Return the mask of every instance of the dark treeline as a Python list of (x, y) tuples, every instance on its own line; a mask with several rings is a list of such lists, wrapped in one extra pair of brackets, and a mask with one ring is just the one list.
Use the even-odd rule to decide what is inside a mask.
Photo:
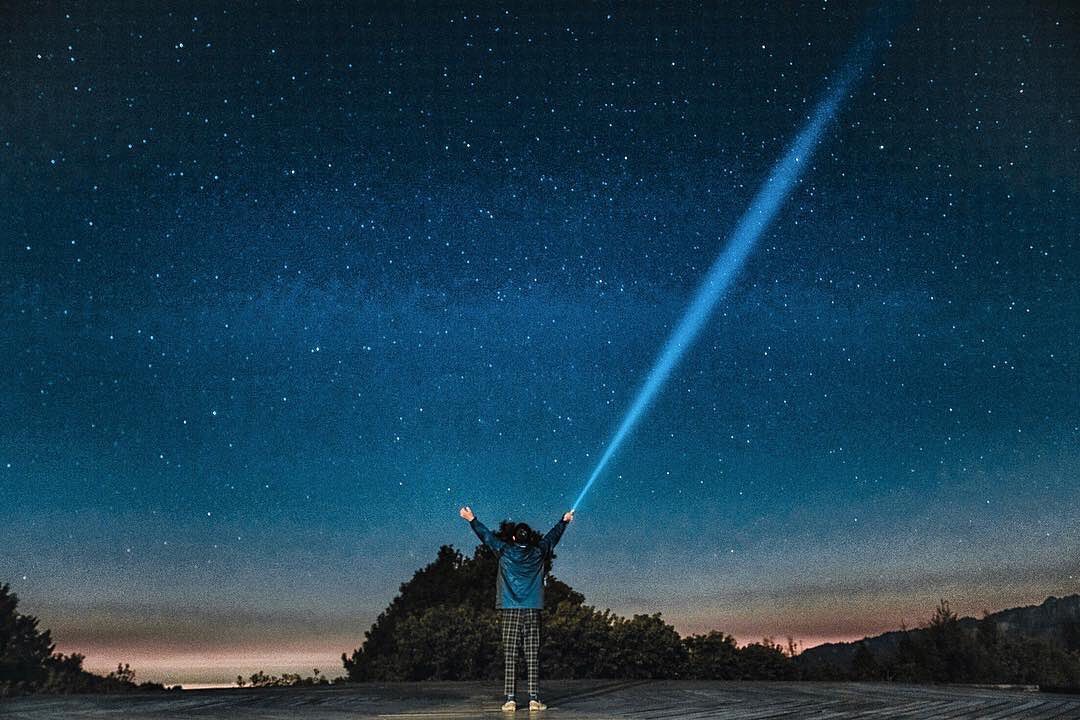
[[(493, 554), (479, 546), (470, 559), (449, 546), (441, 547), (434, 562), (416, 572), (366, 634), (363, 646), (342, 658), (350, 681), (443, 679), (447, 680), (494, 679), (503, 671), (497, 611), (493, 608), (496, 562)], [(547, 579), (542, 625), (541, 667), (547, 678), (644, 678), (791, 679), (799, 675), (790, 657), (793, 652), (767, 640), (739, 648), (731, 636), (718, 632), (683, 639), (658, 613), (627, 619), (585, 604), (584, 596), (551, 575)]]
[[(1045, 688), (1080, 689), (1080, 632), (1064, 633), (1063, 642), (1007, 631), (992, 617), (959, 620), (944, 600), (923, 627), (891, 633), (857, 643), (818, 647), (799, 654), (793, 640), (782, 646), (768, 639), (740, 647), (731, 636), (718, 631), (682, 638), (658, 613), (624, 618), (586, 604), (583, 595), (549, 575), (542, 618), (541, 667), (546, 678), (628, 678), (746, 680), (877, 680), (910, 682), (1035, 684)], [(348, 680), (495, 680), (502, 672), (498, 617), (492, 605), (496, 568), (494, 554), (479, 546), (470, 558), (445, 545), (431, 564), (417, 571), (365, 635), (362, 647), (342, 657)], [(99, 693), (167, 689), (159, 683), (136, 683), (134, 672), (125, 664), (103, 677), (82, 669), (83, 655), (56, 653), (49, 630), (39, 630), (37, 618), (17, 612), (18, 599), (7, 584), (0, 584), (0, 697), (28, 693)], [(253, 687), (328, 683), (317, 669), (313, 677), (253, 675), (236, 683)]]
[(18, 599), (7, 584), (0, 584), (0, 697), (36, 693), (110, 693), (137, 690), (166, 690), (163, 685), (156, 683), (135, 683), (135, 672), (126, 664), (121, 665), (114, 671), (105, 676), (93, 674), (81, 668), (84, 656), (77, 654), (67, 655), (56, 653), (49, 630), (39, 630), (37, 617), (22, 614), (17, 611)]
[(960, 620), (944, 599), (924, 627), (897, 633), (896, 646), (875, 649), (869, 640), (857, 643), (850, 662), (842, 665), (804, 661), (804, 675), (825, 679), (888, 680), (915, 682), (1021, 684), (1038, 685), (1043, 688), (1080, 689), (1080, 651), (1043, 639), (1003, 631), (993, 617), (986, 617), (973, 623)]
[(344, 679), (336, 677), (333, 681), (321, 674), (319, 669), (315, 668), (313, 674), (305, 677), (295, 673), (284, 673), (280, 676), (266, 673), (260, 670), (246, 678), (239, 674), (235, 682), (236, 686), (241, 688), (288, 687), (327, 685)]
[[(944, 601), (924, 627), (900, 633), (896, 644), (884, 648), (861, 643), (839, 663), (811, 651), (800, 655), (793, 640), (782, 646), (768, 639), (740, 647), (731, 636), (718, 631), (683, 638), (659, 614), (639, 615), (627, 619), (585, 604), (584, 596), (554, 577), (548, 576), (542, 620), (541, 670), (546, 678), (627, 678), (747, 680), (887, 680), (921, 682), (1016, 683), (1058, 687), (1080, 687), (1080, 654), (1041, 639), (1003, 633), (989, 619), (970, 626), (962, 624)], [(433, 562), (416, 572), (366, 633), (363, 646), (342, 657), (348, 680), (493, 680), (501, 676), (502, 666), (497, 612), (493, 607), (497, 563), (493, 553), (479, 546), (470, 558), (448, 546), (442, 546)]]

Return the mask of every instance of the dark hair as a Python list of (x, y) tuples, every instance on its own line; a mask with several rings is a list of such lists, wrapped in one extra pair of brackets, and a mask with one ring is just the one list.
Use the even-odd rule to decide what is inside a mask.
[(527, 524), (522, 522), (516, 524), (509, 520), (505, 520), (501, 522), (499, 529), (494, 535), (505, 542), (522, 544), (533, 546), (539, 544), (541, 536)]
[(515, 525), (513, 533), (514, 540), (520, 544), (525, 544), (530, 545), (534, 544), (533, 539), (534, 534), (530, 526), (525, 523), (519, 523)]

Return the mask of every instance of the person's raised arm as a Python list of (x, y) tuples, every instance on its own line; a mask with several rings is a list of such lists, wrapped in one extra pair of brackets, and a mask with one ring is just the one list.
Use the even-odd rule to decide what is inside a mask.
[(474, 532), (479, 538), (483, 544), (490, 548), (498, 554), (500, 554), (506, 549), (507, 544), (496, 536), (481, 522), (477, 519), (469, 506), (464, 506), (459, 511), (459, 515), (464, 519), (469, 522), (470, 526)]
[(540, 542), (539, 547), (545, 554), (551, 551), (558, 543), (566, 527), (573, 519), (574, 510), (570, 510), (565, 513), (560, 521), (544, 536)]

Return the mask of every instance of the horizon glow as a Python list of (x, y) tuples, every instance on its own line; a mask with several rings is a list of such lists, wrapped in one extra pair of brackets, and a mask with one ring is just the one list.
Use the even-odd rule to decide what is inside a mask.
[(873, 46), (872, 42), (866, 41), (856, 45), (850, 57), (843, 65), (839, 77), (816, 106), (808, 121), (778, 161), (733, 230), (725, 250), (714, 262), (698, 289), (678, 325), (664, 346), (636, 396), (571, 508), (575, 511), (622, 443), (634, 428), (670, 376), (678, 362), (693, 343), (716, 306), (745, 262), (748, 256), (787, 198), (817, 146), (824, 130), (836, 115), (843, 97), (861, 74)]

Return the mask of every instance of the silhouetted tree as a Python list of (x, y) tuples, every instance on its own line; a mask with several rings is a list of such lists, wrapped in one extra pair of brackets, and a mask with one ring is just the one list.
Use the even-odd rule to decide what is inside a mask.
[(1080, 657), (1062, 648), (1039, 639), (1014, 635), (1005, 637), (998, 643), (997, 666), (1000, 673), (996, 682), (1035, 684), (1048, 688), (1067, 689), (1074, 690), (1080, 687)]
[(1072, 652), (1080, 652), (1080, 622), (1076, 621), (1068, 621), (1064, 623), (1062, 630), (1062, 642), (1065, 650)]
[(870, 650), (865, 642), (860, 642), (857, 646), (855, 653), (852, 660), (852, 667), (850, 675), (851, 679), (865, 681), (883, 679), (885, 672), (872, 651)]
[(54, 647), (48, 630), (39, 631), (37, 617), (17, 613), (18, 598), (10, 589), (9, 584), (0, 584), (0, 688), (6, 688), (10, 692), (31, 690), (41, 685), (48, 678), (47, 662), (52, 655)]
[(443, 545), (439, 550), (435, 561), (416, 572), (411, 580), (401, 585), (399, 593), (366, 633), (363, 645), (350, 656), (342, 655), (343, 663), (350, 681), (398, 679), (393, 659), (397, 655), (398, 625), (411, 615), (418, 614), (438, 605), (467, 607), (478, 611), (483, 603), (491, 607), (492, 590), (495, 580), (495, 564), (478, 558), (485, 554), (480, 547), (472, 560), (467, 559), (452, 547)]
[(674, 628), (662, 620), (660, 613), (649, 615), (640, 613), (629, 620), (616, 617), (612, 625), (610, 645), (598, 669), (600, 675), (606, 677), (631, 678), (678, 678), (684, 674), (687, 658), (687, 650)]
[(739, 650), (739, 664), (741, 672), (740, 679), (759, 680), (780, 680), (793, 679), (796, 675), (795, 668), (781, 646), (768, 638), (764, 638), (761, 642), (749, 644)]
[(54, 647), (49, 630), (39, 630), (37, 618), (17, 612), (18, 599), (7, 584), (0, 584), (0, 697), (17, 694), (38, 693), (94, 693), (125, 692), (137, 688), (147, 690), (165, 690), (164, 686), (156, 683), (135, 684), (135, 674), (128, 664), (119, 664), (116, 670), (103, 677), (88, 672), (82, 668), (84, 657), (79, 654), (66, 655), (53, 653)]
[(236, 685), (241, 688), (249, 686), (253, 688), (326, 685), (330, 683), (326, 677), (321, 675), (319, 669), (314, 669), (312, 676), (304, 677), (296, 673), (284, 673), (280, 676), (267, 674), (260, 670), (250, 675), (246, 680), (239, 674), (236, 679)]
[(971, 634), (961, 628), (958, 617), (951, 609), (948, 602), (942, 599), (934, 612), (926, 629), (926, 638), (929, 644), (931, 677), (938, 682), (973, 682), (979, 679), (977, 671), (982, 659), (982, 649)]
[(891, 664), (893, 677), (898, 680), (912, 682), (926, 682), (933, 679), (932, 671), (937, 664), (936, 658), (931, 657), (931, 652), (923, 631), (902, 629), (894, 661)]
[(687, 674), (690, 678), (713, 680), (736, 680), (742, 675), (739, 659), (739, 651), (734, 638), (719, 631), (712, 631), (704, 635), (694, 635), (684, 639), (688, 654)]
[[(557, 678), (588, 678), (601, 676), (605, 669), (605, 657), (612, 643), (612, 627), (615, 617), (607, 610), (600, 612), (593, 607), (584, 604), (581, 594), (571, 592), (553, 607), (548, 606), (542, 616), (543, 639), (540, 656), (541, 666), (546, 677)], [(549, 598), (545, 598), (545, 604), (549, 604)]]
[(478, 611), (470, 607), (440, 605), (410, 616), (401, 621), (395, 652), (391, 660), (395, 677), (405, 680), (463, 680), (492, 676), (500, 664), (499, 637), (492, 610)]

